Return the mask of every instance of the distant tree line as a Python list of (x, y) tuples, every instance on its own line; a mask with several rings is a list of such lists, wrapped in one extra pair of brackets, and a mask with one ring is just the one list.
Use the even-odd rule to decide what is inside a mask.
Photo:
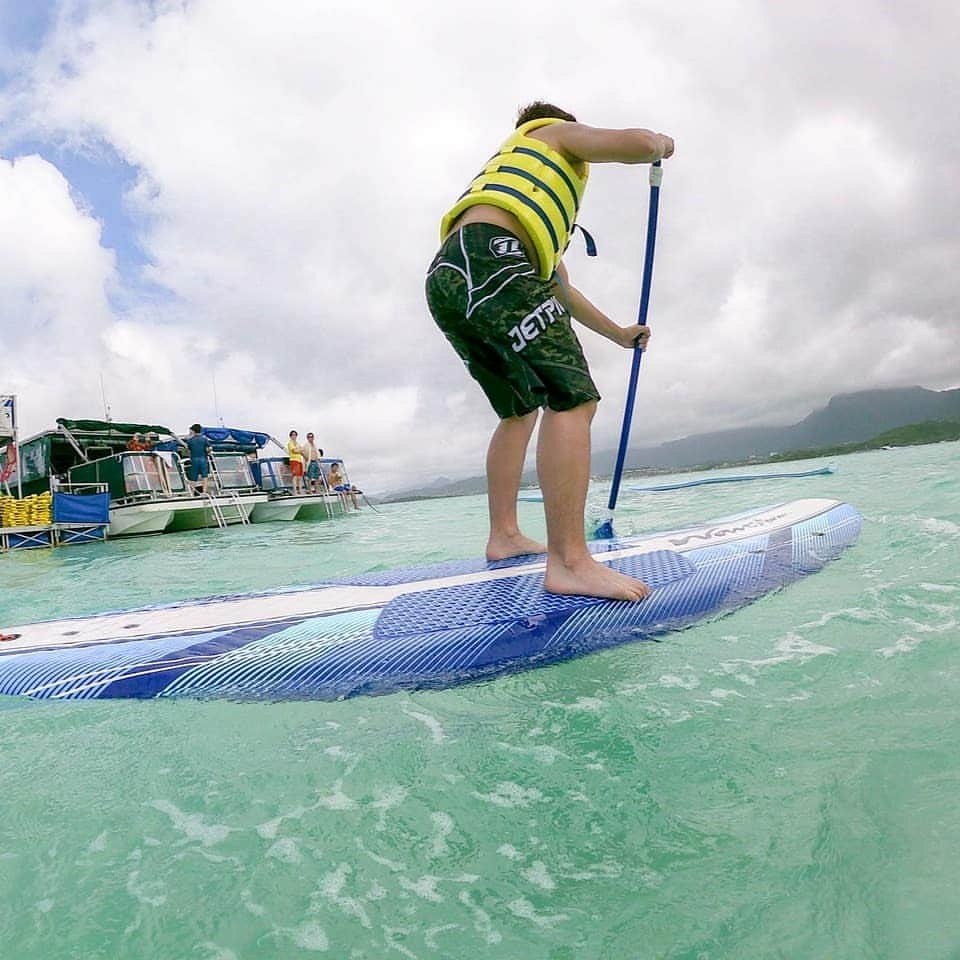
[(866, 441), (778, 453), (770, 457), (770, 462), (826, 457), (892, 446), (907, 446), (960, 440), (960, 420), (933, 420), (899, 427), (886, 431)]

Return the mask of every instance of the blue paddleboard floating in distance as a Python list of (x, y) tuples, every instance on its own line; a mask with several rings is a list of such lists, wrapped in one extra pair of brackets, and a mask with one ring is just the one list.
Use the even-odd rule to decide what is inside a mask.
[[(820, 468), (797, 472), (789, 472), (711, 477), (694, 480), (644, 486), (630, 485), (626, 489), (635, 492), (661, 492), (707, 485), (751, 481), (822, 476), (829, 475), (836, 472), (836, 467), (825, 466)], [(518, 496), (518, 501), (529, 502), (543, 502), (543, 494), (538, 491), (527, 491)]]
[(660, 492), (705, 485), (776, 479), (799, 478), (829, 475), (836, 472), (834, 467), (825, 466), (820, 468), (797, 472), (734, 475), (702, 478), (694, 480), (657, 485), (637, 486), (628, 487), (631, 491), (640, 492)]
[(631, 641), (655, 639), (709, 617), (728, 612), (824, 566), (858, 537), (862, 519), (853, 507), (832, 499), (803, 499), (681, 530), (591, 543), (596, 559), (651, 584), (652, 595), (637, 603), (547, 594), (543, 588), (544, 556), (523, 557), (501, 562), (459, 561), (355, 576), (307, 587), (207, 599), (0, 629), (0, 694), (59, 699), (185, 697), (331, 699), (405, 689), (444, 687), (559, 661)]

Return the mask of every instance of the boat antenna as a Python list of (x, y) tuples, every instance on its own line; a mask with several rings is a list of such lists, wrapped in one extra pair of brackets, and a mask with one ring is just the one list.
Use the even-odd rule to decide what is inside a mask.
[(102, 400), (104, 409), (104, 418), (107, 423), (111, 423), (112, 421), (109, 405), (107, 401), (104, 384), (104, 380), (102, 370), (99, 375)]
[(223, 427), (224, 423), (222, 416), (220, 414), (216, 384), (215, 375), (214, 371), (211, 368), (211, 376), (216, 418), (220, 426)]

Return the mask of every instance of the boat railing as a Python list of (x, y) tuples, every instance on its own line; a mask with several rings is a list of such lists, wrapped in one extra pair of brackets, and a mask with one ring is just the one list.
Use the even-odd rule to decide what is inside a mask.
[(53, 476), (51, 479), (51, 492), (55, 493), (60, 492), (68, 494), (74, 494), (83, 495), (109, 493), (109, 485), (105, 483), (92, 482), (86, 483), (76, 483), (68, 481), (62, 481)]

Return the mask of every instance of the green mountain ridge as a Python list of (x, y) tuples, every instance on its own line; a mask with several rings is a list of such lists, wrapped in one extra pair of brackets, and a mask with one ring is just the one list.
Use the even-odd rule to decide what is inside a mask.
[[(836, 455), (887, 446), (902, 446), (960, 439), (960, 389), (934, 391), (919, 387), (863, 391), (835, 396), (825, 405), (796, 424), (786, 426), (754, 427), (692, 436), (650, 447), (633, 447), (628, 454), (625, 469), (645, 475), (746, 464), (765, 463)], [(385, 502), (480, 494), (487, 492), (485, 476), (474, 476), (446, 482), (434, 481), (427, 486), (384, 494), (376, 499)], [(595, 476), (609, 476), (614, 470), (615, 452), (599, 451), (592, 458), (592, 471)], [(535, 471), (527, 471), (522, 478), (525, 485), (536, 484)]]

